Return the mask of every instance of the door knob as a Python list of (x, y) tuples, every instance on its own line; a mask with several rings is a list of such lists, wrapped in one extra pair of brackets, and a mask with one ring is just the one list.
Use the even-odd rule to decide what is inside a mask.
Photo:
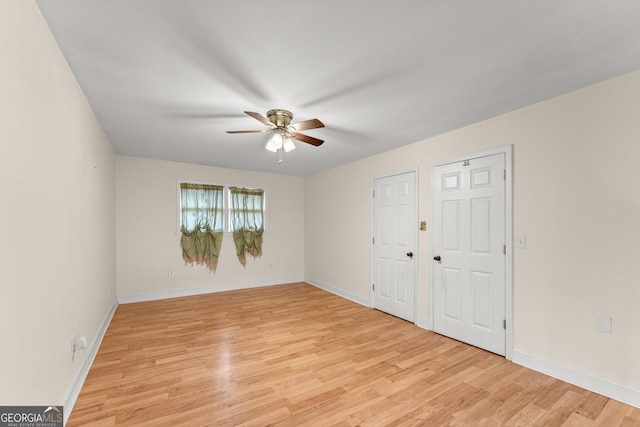
[(410, 258), (414, 257), (413, 256), (413, 252), (408, 252), (406, 255)]
[(436, 256), (434, 256), (433, 260), (434, 258), (434, 260), (439, 262), (441, 261), (441, 257), (438, 255)]

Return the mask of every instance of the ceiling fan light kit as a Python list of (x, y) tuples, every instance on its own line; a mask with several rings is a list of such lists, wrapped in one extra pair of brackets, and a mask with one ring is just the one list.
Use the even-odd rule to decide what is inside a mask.
[(280, 164), (283, 160), (283, 152), (289, 152), (295, 149), (294, 139), (303, 142), (316, 146), (320, 145), (325, 141), (297, 132), (301, 130), (306, 130), (324, 127), (324, 125), (319, 119), (312, 119), (292, 124), (293, 114), (289, 111), (281, 109), (272, 109), (267, 112), (267, 118), (256, 112), (245, 111), (246, 114), (254, 118), (264, 124), (271, 128), (266, 130), (226, 131), (231, 134), (242, 133), (262, 133), (273, 132), (273, 135), (266, 144), (265, 149), (278, 154)]
[(290, 152), (296, 148), (291, 136), (288, 132), (281, 132), (277, 131), (274, 131), (274, 135), (270, 138), (265, 147), (268, 150), (275, 153), (280, 151), (279, 159), (279, 163), (282, 163), (282, 155), (281, 151), (284, 150), (284, 152)]

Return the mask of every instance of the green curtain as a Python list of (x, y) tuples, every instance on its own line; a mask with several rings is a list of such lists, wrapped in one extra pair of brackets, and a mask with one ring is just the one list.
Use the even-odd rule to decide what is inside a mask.
[(264, 190), (235, 187), (230, 187), (230, 199), (231, 219), (233, 230), (233, 236), (236, 247), (237, 256), (242, 265), (246, 265), (246, 253), (255, 258), (262, 255), (262, 250), (264, 227), (264, 215), (263, 211), (264, 203)]
[(181, 244), (183, 251), (183, 258), (186, 263), (204, 264), (212, 271), (216, 270), (223, 236), (223, 186), (203, 184), (181, 183)]

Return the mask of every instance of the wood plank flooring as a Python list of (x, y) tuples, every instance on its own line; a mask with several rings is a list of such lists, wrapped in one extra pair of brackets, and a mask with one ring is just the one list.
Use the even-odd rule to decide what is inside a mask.
[(640, 410), (514, 364), (504, 358), (427, 331), (405, 321), (368, 308), (303, 283), (282, 285), (149, 302), (119, 305), (66, 426), (70, 426), (350, 426), (640, 426)]

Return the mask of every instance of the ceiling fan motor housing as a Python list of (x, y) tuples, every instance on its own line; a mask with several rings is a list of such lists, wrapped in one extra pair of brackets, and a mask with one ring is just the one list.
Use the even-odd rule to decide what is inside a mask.
[(279, 109), (268, 110), (267, 114), (268, 120), (272, 123), (277, 127), (282, 128), (286, 128), (291, 122), (293, 115), (290, 111)]

